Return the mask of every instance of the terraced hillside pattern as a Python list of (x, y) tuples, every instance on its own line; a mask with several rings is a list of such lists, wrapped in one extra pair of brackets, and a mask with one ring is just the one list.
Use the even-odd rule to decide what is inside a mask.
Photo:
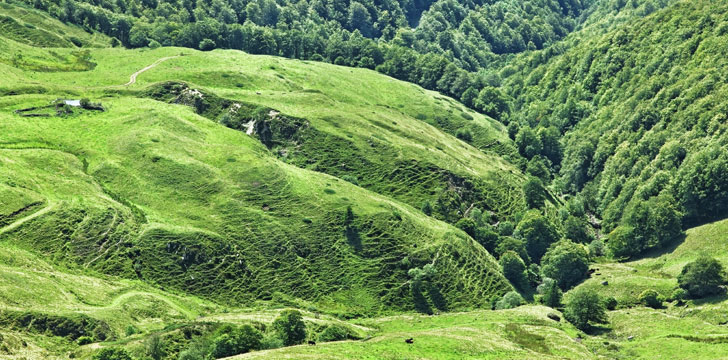
[[(725, 3), (668, 0), (332, 2), (252, 1), (153, 1), (11, 0), (0, 3), (0, 359), (589, 359), (712, 359), (728, 357), (726, 324), (728, 160), (726, 131), (728, 7)], [(691, 266), (711, 262), (715, 273), (687, 286)]]

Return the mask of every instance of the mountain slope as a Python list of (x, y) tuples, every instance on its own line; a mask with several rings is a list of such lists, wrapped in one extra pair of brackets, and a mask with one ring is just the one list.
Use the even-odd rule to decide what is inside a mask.
[[(446, 98), (360, 69), (354, 80), (346, 80), (353, 70), (318, 64), (305, 64), (232, 52), (203, 53), (165, 47), (156, 51), (90, 50), (89, 57), (97, 66), (85, 72), (36, 72), (0, 65), (9, 80), (6, 92), (19, 94), (2, 99), (3, 194), (12, 204), (3, 209), (4, 226), (0, 239), (86, 267), (229, 303), (250, 304), (258, 300), (289, 301), (302, 298), (332, 310), (347, 299), (343, 314), (369, 314), (390, 309), (412, 309), (415, 305), (408, 283), (408, 270), (433, 263), (438, 271), (424, 306), (453, 309), (484, 304), (510, 287), (491, 255), (464, 233), (385, 196), (419, 207), (424, 200), (436, 201), (441, 193), (452, 193), (454, 199), (439, 217), (453, 222), (470, 206), (494, 211), (494, 220), (509, 218), (523, 206), (519, 172), (495, 154), (485, 154), (426, 123), (450, 116), (470, 124), (480, 141), (508, 142), (498, 125)], [(194, 113), (195, 108), (148, 99), (163, 80), (185, 81), (190, 91), (201, 91), (207, 100), (242, 104), (241, 110), (265, 107), (280, 114), (280, 119), (304, 120), (317, 134), (310, 144), (321, 145), (321, 139), (333, 139), (330, 153), (316, 155), (317, 148), (307, 149), (294, 161), (268, 149), (257, 137), (221, 126), (211, 112)], [(100, 99), (106, 111), (76, 109), (60, 117), (22, 117), (12, 111), (47, 104), (57, 97)], [(347, 149), (351, 157), (375, 161), (382, 178), (369, 178), (356, 167), (337, 169)], [(181, 53), (186, 55), (169, 59), (140, 74), (133, 85), (123, 87), (131, 74), (163, 58)], [(51, 59), (48, 53), (7, 40), (6, 45), (39, 58)], [(382, 196), (320, 172), (358, 176), (361, 184)], [(307, 167), (304, 156), (317, 155), (321, 165), (310, 166), (316, 173), (285, 162)], [(430, 173), (443, 174), (410, 190), (409, 186)], [(409, 170), (399, 184), (383, 176)], [(359, 91), (364, 88), (381, 90), (370, 94)]]
[[(628, 23), (602, 36), (591, 37), (586, 34), (563, 54), (549, 59), (537, 54), (513, 62), (509, 67), (511, 74), (504, 83), (511, 95), (518, 99), (515, 117), (523, 127), (543, 128), (554, 127), (561, 131), (564, 159), (559, 170), (560, 178), (556, 185), (564, 191), (579, 194), (589, 210), (603, 218), (603, 225), (607, 233), (619, 225), (636, 228), (648, 221), (637, 220), (639, 203), (666, 201), (675, 205), (686, 225), (694, 225), (724, 216), (727, 186), (725, 180), (726, 156), (723, 115), (726, 107), (725, 64), (727, 9), (724, 4), (711, 3), (679, 2), (646, 18)], [(647, 240), (633, 251), (626, 251), (629, 257), (652, 245)]]

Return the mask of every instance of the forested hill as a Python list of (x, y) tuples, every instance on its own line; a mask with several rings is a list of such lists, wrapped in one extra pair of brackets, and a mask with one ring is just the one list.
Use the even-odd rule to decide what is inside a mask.
[(679, 234), (681, 225), (690, 226), (725, 216), (728, 209), (728, 156), (726, 132), (728, 65), (725, 55), (728, 50), (728, 4), (720, 2), (693, 2), (683, 1), (644, 19), (620, 27), (602, 36), (573, 38), (570, 49), (560, 55), (548, 58), (538, 53), (519, 58), (500, 72), (504, 75), (503, 90), (516, 100), (510, 130), (524, 156), (535, 158), (540, 145), (532, 134), (550, 130), (563, 134), (564, 158), (554, 180), (554, 188), (576, 195), (574, 200), (601, 217), (604, 233), (612, 232), (609, 245), (617, 256), (634, 256), (649, 248), (659, 247)]
[(667, 0), (632, 1), (616, 0), (535, 0), (455, 1), (451, 0), (347, 1), (317, 0), (307, 1), (241, 0), (183, 1), (133, 0), (100, 1), (92, 0), (22, 0), (34, 7), (45, 11), (60, 20), (113, 36), (113, 44), (128, 47), (180, 46), (205, 50), (216, 48), (240, 49), (253, 54), (264, 54), (319, 61), (373, 69), (401, 80), (406, 80), (459, 99), (466, 105), (497, 118), (508, 115), (507, 99), (497, 89), (500, 79), (481, 71), (502, 65), (503, 60), (516, 53), (545, 48), (587, 24), (600, 23), (599, 29), (609, 28), (610, 24), (634, 17), (647, 15), (671, 2)]

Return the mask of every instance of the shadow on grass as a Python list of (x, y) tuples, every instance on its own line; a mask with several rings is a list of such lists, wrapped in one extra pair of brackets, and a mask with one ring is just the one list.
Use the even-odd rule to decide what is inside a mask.
[(697, 305), (698, 306), (708, 304), (715, 304), (720, 303), (726, 300), (728, 300), (728, 294), (726, 294), (724, 289), (723, 293), (716, 295), (714, 295), (707, 297), (697, 299), (693, 299), (691, 300), (693, 305)]
[(612, 332), (613, 330), (612, 328), (605, 324), (601, 324), (603, 325), (590, 325), (589, 329), (583, 332), (591, 336), (598, 336), (606, 334)]

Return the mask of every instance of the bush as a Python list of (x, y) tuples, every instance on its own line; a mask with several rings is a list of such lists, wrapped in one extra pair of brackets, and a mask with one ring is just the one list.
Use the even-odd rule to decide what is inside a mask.
[(154, 40), (151, 40), (148, 45), (148, 47), (152, 49), (156, 49), (160, 47), (161, 47), (161, 45), (158, 41)]
[(526, 288), (528, 281), (526, 274), (526, 266), (520, 257), (513, 251), (507, 251), (501, 256), (499, 261), (504, 275), (514, 286), (522, 290)]
[(542, 182), (538, 178), (532, 177), (524, 183), (523, 188), (524, 196), (526, 204), (529, 208), (539, 208), (543, 206), (545, 198), (545, 193)]
[(75, 46), (79, 47), (83, 47), (83, 43), (79, 38), (72, 36), (68, 38)]
[(725, 283), (725, 273), (722, 264), (713, 258), (706, 257), (702, 257), (686, 265), (678, 276), (678, 284), (681, 288), (686, 290), (691, 297), (701, 297), (709, 295), (717, 294), (721, 292), (721, 285)]
[(287, 346), (301, 344), (306, 338), (306, 326), (300, 312), (295, 310), (287, 310), (282, 312), (280, 316), (273, 322), (273, 327), (282, 341)]
[(552, 245), (543, 257), (541, 266), (543, 275), (554, 279), (562, 289), (567, 289), (575, 285), (581, 281), (586, 277), (588, 269), (588, 256), (586, 251), (583, 246), (574, 243), (568, 240), (562, 240)]
[(277, 333), (273, 332), (275, 333), (269, 333), (265, 334), (261, 342), (261, 349), (273, 349), (280, 348), (284, 346), (284, 344), (280, 337), (279, 337)]
[(164, 356), (164, 345), (160, 336), (155, 334), (148, 338), (145, 343), (146, 353), (150, 357), (155, 360), (161, 360)]
[(611, 297), (607, 297), (604, 301), (605, 306), (607, 310), (615, 310), (618, 304), (618, 302), (616, 299), (616, 298), (609, 296)]
[(132, 360), (132, 358), (126, 350), (122, 348), (112, 347), (110, 348), (104, 348), (95, 353), (92, 358), (94, 360)]
[(244, 325), (240, 327), (226, 326), (216, 332), (218, 335), (213, 339), (212, 346), (211, 355), (216, 358), (225, 357), (244, 353), (261, 348), (261, 343), (263, 336), (261, 332), (249, 325)]
[(644, 291), (639, 295), (638, 299), (640, 303), (646, 306), (653, 308), (658, 308), (662, 307), (663, 298), (657, 291), (650, 289)]
[(672, 293), (671, 296), (671, 300), (675, 301), (679, 304), (686, 300), (688, 296), (688, 292), (684, 289), (680, 288), (676, 288)]
[(77, 339), (77, 344), (80, 345), (84, 345), (89, 344), (93, 342), (93, 338), (89, 336), (82, 336)]
[(530, 210), (523, 216), (516, 229), (516, 233), (524, 239), (526, 244), (526, 249), (531, 260), (538, 263), (543, 255), (551, 244), (557, 241), (560, 237), (554, 225), (537, 210)]
[(203, 39), (199, 44), (199, 49), (203, 51), (208, 51), (212, 50), (216, 47), (216, 43), (213, 40), (209, 39)]
[(590, 257), (596, 257), (605, 255), (605, 246), (603, 240), (599, 239), (595, 239), (589, 243), (588, 248)]
[(564, 311), (564, 315), (566, 319), (579, 329), (584, 330), (589, 328), (591, 322), (598, 323), (606, 323), (606, 312), (604, 303), (596, 292), (586, 289), (577, 289), (572, 295), (566, 304)]
[(469, 129), (461, 128), (456, 131), (456, 137), (459, 139), (469, 143), (471, 142), (473, 138), (473, 134), (472, 133)]
[(126, 336), (130, 336), (138, 333), (138, 330), (131, 324), (127, 326), (125, 330), (125, 334)]
[(318, 340), (322, 342), (334, 341), (338, 341), (356, 338), (347, 327), (339, 324), (333, 324), (326, 327), (318, 336)]
[(495, 308), (497, 310), (505, 309), (509, 309), (517, 307), (525, 303), (524, 299), (518, 292), (514, 291), (510, 291), (504, 295), (502, 299), (497, 302)]
[(561, 303), (563, 294), (555, 280), (549, 279), (550, 281), (543, 289), (541, 301), (544, 305), (554, 308), (558, 308), (562, 305)]

